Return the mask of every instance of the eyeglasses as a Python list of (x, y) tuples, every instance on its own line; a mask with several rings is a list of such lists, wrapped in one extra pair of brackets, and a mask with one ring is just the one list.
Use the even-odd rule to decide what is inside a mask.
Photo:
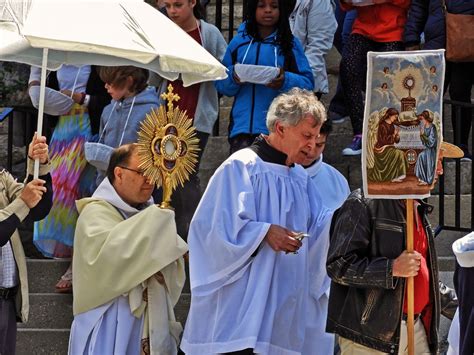
[(128, 167), (118, 165), (118, 167), (119, 167), (126, 170), (132, 171), (142, 176), (143, 176), (143, 172), (138, 170), (133, 169)]

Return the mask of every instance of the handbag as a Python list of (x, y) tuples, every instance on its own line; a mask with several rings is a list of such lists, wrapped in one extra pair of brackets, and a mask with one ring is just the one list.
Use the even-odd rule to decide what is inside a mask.
[(474, 15), (466, 14), (454, 14), (447, 11), (445, 0), (443, 0), (443, 8), (445, 13), (446, 25), (446, 60), (454, 62), (474, 62)]

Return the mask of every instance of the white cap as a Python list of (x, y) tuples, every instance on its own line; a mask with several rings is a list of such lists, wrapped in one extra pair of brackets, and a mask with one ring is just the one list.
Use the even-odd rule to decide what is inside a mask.
[(452, 244), (452, 248), (458, 262), (461, 267), (469, 268), (474, 266), (474, 232), (471, 233), (457, 240)]

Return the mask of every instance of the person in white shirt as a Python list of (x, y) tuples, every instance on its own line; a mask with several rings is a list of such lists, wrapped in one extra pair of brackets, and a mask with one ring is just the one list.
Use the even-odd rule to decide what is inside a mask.
[[(315, 283), (320, 287), (311, 290), (311, 301), (307, 306), (308, 321), (306, 333), (312, 335), (305, 338), (303, 354), (334, 354), (334, 334), (326, 333), (325, 329), (328, 307), (330, 279), (325, 271), (322, 275), (321, 270), (325, 270), (325, 267), (329, 245), (329, 234), (325, 235), (320, 235), (310, 252), (311, 268), (315, 271), (314, 275), (318, 275), (319, 282)], [(322, 125), (314, 147), (311, 152), (307, 155), (307, 159), (302, 163), (311, 179), (315, 187), (314, 191), (315, 199), (320, 199), (325, 207), (332, 211), (334, 211), (340, 207), (349, 195), (350, 191), (348, 183), (344, 176), (336, 169), (323, 161), (323, 152), (325, 148), (328, 137), (332, 129), (331, 122), (327, 120)]]

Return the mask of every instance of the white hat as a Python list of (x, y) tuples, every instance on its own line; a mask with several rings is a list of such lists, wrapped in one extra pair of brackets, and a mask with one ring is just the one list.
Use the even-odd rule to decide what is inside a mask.
[(452, 248), (458, 262), (461, 267), (465, 267), (467, 268), (474, 267), (474, 232), (471, 233), (457, 240), (452, 244)]
[(464, 152), (458, 147), (452, 144), (442, 141), (440, 149), (441, 149), (443, 158), (461, 158), (464, 156)]
[[(46, 86), (45, 91), (44, 112), (50, 115), (57, 116), (66, 114), (70, 111), (74, 104), (74, 102), (72, 98), (57, 91), (47, 87)], [(38, 109), (39, 105), (40, 87), (41, 86), (35, 85), (30, 87), (29, 93), (33, 106)]]

